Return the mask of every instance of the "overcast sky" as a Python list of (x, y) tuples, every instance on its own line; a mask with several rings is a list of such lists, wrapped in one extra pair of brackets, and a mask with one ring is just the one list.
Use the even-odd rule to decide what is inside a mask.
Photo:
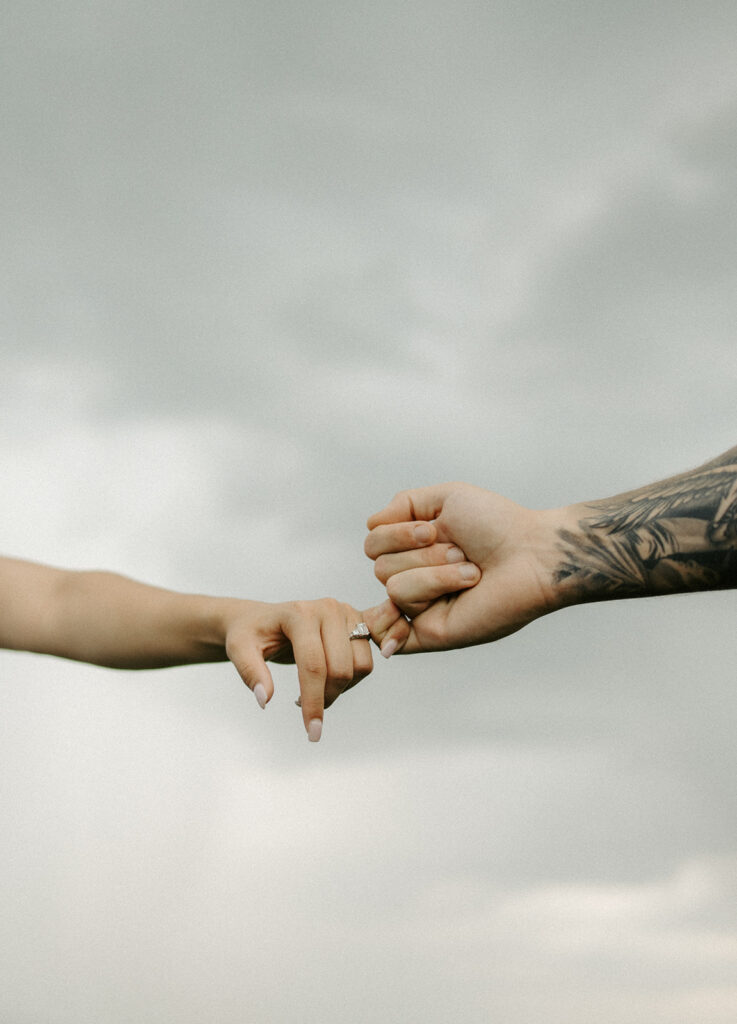
[[(112, 569), (171, 588), (274, 600), (334, 595), (364, 608), (383, 596), (362, 550), (366, 518), (402, 487), (462, 478), (539, 508), (608, 495), (696, 465), (735, 444), (737, 276), (737, 9), (733, 2), (433, 1), (398, 4), (4, 0), (0, 36), (0, 315), (1, 551), (54, 564)], [(737, 785), (734, 594), (724, 593), (569, 609), (491, 647), (391, 660), (329, 711), (321, 744), (305, 742), (293, 669), (276, 668), (277, 696), (263, 713), (227, 664), (130, 675), (20, 654), (1, 654), (0, 1017), (9, 1024), (245, 1024), (488, 1024), (733, 1024), (737, 997)]]

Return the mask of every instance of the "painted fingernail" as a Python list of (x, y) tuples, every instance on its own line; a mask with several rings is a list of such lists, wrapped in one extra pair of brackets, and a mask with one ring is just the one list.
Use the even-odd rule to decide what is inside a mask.
[(322, 731), (322, 720), (317, 718), (310, 720), (307, 731), (308, 735), (308, 740), (311, 742), (317, 742), (320, 740)]
[(446, 557), (448, 563), (457, 563), (465, 560), (465, 553), (459, 548), (454, 546), (448, 549)]
[(265, 709), (267, 701), (267, 695), (264, 686), (259, 682), (254, 688), (253, 693), (259, 705), (263, 709)]
[(459, 573), (462, 580), (467, 581), (475, 580), (478, 576), (479, 572), (478, 568), (473, 564), (469, 563), (460, 567)]
[(384, 658), (389, 659), (396, 651), (399, 645), (398, 641), (394, 638), (385, 640), (380, 649), (380, 653)]
[(416, 526), (414, 530), (414, 536), (417, 541), (421, 543), (427, 543), (433, 538), (433, 530), (428, 524), (423, 523)]

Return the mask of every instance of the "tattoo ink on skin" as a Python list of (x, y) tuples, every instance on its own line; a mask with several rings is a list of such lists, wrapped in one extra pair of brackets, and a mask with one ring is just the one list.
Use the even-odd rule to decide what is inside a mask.
[(580, 519), (577, 530), (560, 530), (559, 536), (562, 559), (554, 574), (555, 583), (574, 592), (580, 600), (602, 600), (709, 589), (737, 588), (737, 449), (733, 449), (706, 466), (628, 494), (590, 503), (591, 514)]

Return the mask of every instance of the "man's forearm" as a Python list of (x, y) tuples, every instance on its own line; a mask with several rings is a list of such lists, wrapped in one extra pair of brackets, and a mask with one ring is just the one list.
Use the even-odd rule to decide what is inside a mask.
[(567, 523), (558, 529), (558, 557), (553, 579), (563, 604), (600, 600), (737, 587), (737, 447), (701, 467), (657, 483), (610, 498), (574, 506), (566, 511)]

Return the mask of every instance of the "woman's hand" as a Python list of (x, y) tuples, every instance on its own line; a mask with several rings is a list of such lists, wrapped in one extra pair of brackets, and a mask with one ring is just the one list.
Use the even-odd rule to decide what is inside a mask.
[(225, 652), (263, 709), (274, 693), (273, 678), (266, 663), (296, 664), (300, 689), (300, 701), (304, 723), (310, 741), (319, 741), (322, 732), (323, 712), (341, 695), (372, 672), (373, 662), (369, 639), (349, 640), (349, 634), (359, 622), (366, 622), (374, 639), (379, 643), (393, 625), (399, 636), (409, 633), (409, 627), (397, 608), (390, 601), (361, 613), (350, 605), (330, 599), (271, 604), (251, 601), (228, 601), (223, 623)]
[(389, 602), (361, 613), (349, 605), (331, 599), (274, 603), (173, 592), (109, 572), (65, 570), (0, 556), (0, 647), (56, 656), (117, 669), (140, 670), (231, 660), (263, 708), (275, 691), (266, 661), (297, 664), (304, 722), (310, 739), (319, 740), (324, 710), (343, 692), (372, 672), (373, 664), (369, 641), (348, 639), (357, 623), (365, 621), (378, 644), (392, 626), (403, 636), (409, 629), (398, 608)]

